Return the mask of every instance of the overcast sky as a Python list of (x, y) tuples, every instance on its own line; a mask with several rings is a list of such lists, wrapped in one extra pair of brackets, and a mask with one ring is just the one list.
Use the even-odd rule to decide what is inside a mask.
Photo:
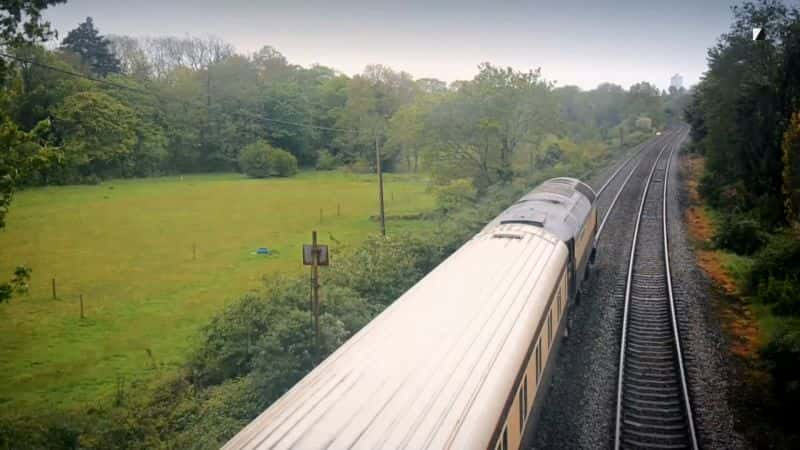
[(666, 89), (674, 72), (682, 74), (685, 87), (696, 82), (706, 67), (706, 51), (727, 28), (731, 20), (730, 5), (737, 2), (719, 0), (607, 1), (585, 1), (569, 0), (547, 1), (470, 0), (454, 1), (416, 0), (387, 2), (343, 0), (328, 1), (158, 0), (72, 0), (49, 9), (46, 15), (62, 36), (90, 15), (102, 33), (141, 36), (172, 35), (214, 35), (234, 45), (241, 52), (250, 52), (269, 44), (283, 53), (291, 62), (303, 65), (321, 63), (351, 75), (362, 71), (366, 64), (378, 63), (409, 72), (417, 78), (433, 77), (448, 81), (472, 78), (480, 61), (522, 69), (541, 67), (545, 77), (561, 85), (572, 84), (588, 89), (605, 80), (627, 86), (644, 79)]

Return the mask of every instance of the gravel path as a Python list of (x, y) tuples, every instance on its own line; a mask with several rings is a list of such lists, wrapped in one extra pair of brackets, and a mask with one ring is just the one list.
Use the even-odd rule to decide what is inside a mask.
[[(621, 325), (626, 271), (636, 212), (647, 173), (661, 146), (676, 135), (670, 134), (650, 141), (640, 157), (645, 159), (621, 195), (598, 244), (598, 255), (590, 277), (584, 284), (584, 294), (580, 304), (573, 305), (568, 316), (571, 325), (568, 338), (562, 343), (556, 358), (550, 385), (546, 387), (544, 402), (539, 420), (529, 432), (532, 448), (608, 448), (613, 446), (614, 416)], [(703, 448), (746, 448), (745, 441), (733, 431), (733, 410), (728, 403), (730, 366), (724, 353), (726, 347), (720, 328), (709, 300), (710, 282), (696, 265), (683, 222), (683, 209), (688, 203), (678, 164), (673, 164), (669, 189), (669, 234), (673, 276), (679, 319), (684, 324), (681, 333), (700, 444)], [(630, 168), (625, 168), (597, 201), (601, 218)], [(588, 181), (598, 188), (616, 168), (614, 164)]]

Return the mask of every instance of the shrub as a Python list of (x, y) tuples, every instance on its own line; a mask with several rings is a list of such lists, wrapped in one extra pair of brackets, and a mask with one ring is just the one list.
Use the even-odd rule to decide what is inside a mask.
[(369, 161), (363, 158), (359, 158), (348, 166), (348, 170), (354, 173), (368, 174), (369, 173), (375, 173), (375, 168), (373, 168)]
[(268, 155), (272, 147), (264, 141), (260, 141), (247, 145), (240, 153), (238, 162), (242, 172), (251, 177), (258, 178), (263, 178), (270, 175), (270, 163)]
[(316, 166), (316, 170), (334, 170), (340, 163), (339, 158), (334, 155), (327, 150), (319, 150)]
[(247, 146), (240, 152), (239, 159), (239, 165), (242, 172), (251, 177), (258, 178), (264, 178), (270, 176), (288, 177), (297, 173), (298, 169), (297, 159), (290, 153), (284, 150), (272, 147), (267, 143), (263, 141), (258, 141)]
[(785, 329), (778, 332), (774, 338), (765, 346), (762, 355), (767, 363), (772, 379), (775, 398), (781, 399), (780, 403), (787, 409), (781, 416), (787, 425), (793, 423), (793, 409), (800, 400), (800, 373), (797, 369), (800, 365), (800, 330)]
[(791, 276), (782, 279), (769, 276), (766, 280), (762, 280), (759, 284), (758, 293), (758, 297), (764, 304), (773, 305), (772, 309), (776, 314), (783, 315), (797, 315), (800, 311), (800, 283), (796, 277)]
[(759, 222), (751, 218), (738, 216), (734, 214), (729, 214), (724, 216), (715, 236), (714, 237), (714, 245), (718, 248), (728, 249), (743, 255), (751, 255), (760, 249), (766, 243), (766, 235), (763, 231)]
[(756, 254), (747, 284), (748, 291), (752, 293), (764, 282), (770, 277), (781, 279), (793, 278), (800, 279), (800, 239), (791, 232), (785, 232), (771, 238), (765, 247)]
[(282, 177), (288, 177), (294, 175), (298, 172), (298, 166), (297, 159), (290, 153), (281, 149), (272, 148), (267, 153), (267, 161), (271, 175)]
[(475, 202), (477, 194), (477, 191), (470, 179), (455, 179), (444, 185), (434, 187), (434, 192), (437, 208), (442, 211), (446, 212), (458, 209)]

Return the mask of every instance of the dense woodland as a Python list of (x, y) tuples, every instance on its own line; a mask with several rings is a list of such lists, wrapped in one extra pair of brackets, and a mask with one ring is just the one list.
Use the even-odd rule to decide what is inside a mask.
[(473, 79), (449, 84), (433, 79), (414, 79), (407, 73), (379, 65), (367, 66), (362, 74), (350, 77), (325, 66), (302, 67), (290, 63), (278, 50), (267, 46), (252, 54), (240, 54), (218, 38), (200, 38), (103, 36), (90, 17), (49, 50), (40, 45), (8, 46), (6, 62), (12, 66), (4, 73), (2, 102), (5, 119), (46, 146), (54, 155), (16, 181), (20, 185), (98, 182), (109, 177), (140, 177), (179, 173), (241, 170), (240, 155), (243, 148), (258, 141), (289, 152), (302, 168), (346, 166), (358, 171), (373, 171), (377, 145), (381, 149), (384, 170), (432, 170), (444, 180), (468, 176), (481, 189), (557, 159), (558, 151), (544, 145), (548, 136), (581, 145), (625, 138), (627, 133), (663, 126), (675, 110), (664, 105), (678, 98), (643, 82), (626, 89), (609, 83), (587, 92), (571, 86), (557, 88), (537, 71), (523, 72), (484, 63)]
[[(740, 254), (740, 263), (731, 268), (739, 277), (740, 290), (757, 305), (764, 306), (771, 316), (761, 322), (771, 326), (763, 332), (768, 336), (762, 350), (763, 368), (771, 373), (772, 397), (759, 395), (760, 411), (752, 414), (756, 421), (770, 421), (779, 424), (795, 439), (777, 445), (796, 446), (798, 442), (791, 411), (800, 400), (800, 238), (797, 231), (800, 220), (800, 10), (770, 0), (734, 7), (735, 20), (730, 29), (708, 53), (709, 69), (696, 89), (686, 114), (692, 129), (693, 150), (705, 156), (706, 171), (701, 183), (701, 192), (720, 218), (715, 246)], [(766, 41), (752, 41), (751, 29), (762, 26), (768, 33)], [(770, 436), (760, 436), (764, 443), (782, 441), (773, 430), (753, 430)]]
[[(3, 1), (0, 13), (0, 84), (0, 226), (17, 190), (45, 184), (97, 183), (113, 177), (144, 177), (195, 172), (241, 171), (255, 177), (290, 176), (298, 170), (348, 170), (373, 173), (378, 152), (385, 170), (429, 173), (439, 202), (430, 218), (437, 226), (432, 235), (375, 237), (343, 256), (326, 273), (322, 319), (323, 355), (331, 352), (531, 185), (551, 175), (583, 175), (604, 163), (615, 152), (639, 142), (678, 118), (688, 97), (681, 91), (662, 92), (646, 81), (626, 88), (606, 83), (586, 92), (574, 86), (556, 87), (539, 73), (481, 64), (472, 79), (449, 84), (435, 79), (416, 79), (406, 73), (378, 65), (368, 66), (360, 75), (348, 76), (328, 67), (295, 65), (271, 46), (245, 56), (218, 38), (105, 36), (90, 18), (58, 39), (40, 19), (40, 9), (58, 1)], [(121, 383), (113, 399), (102, 399), (86, 410), (30, 418), (21, 412), (0, 419), (0, 446), (40, 448), (214, 448), (227, 439), (313, 367), (306, 278), (269, 280), (262, 293), (245, 296), (206, 326), (198, 347), (181, 369), (153, 383)], [(5, 287), (4, 300), (23, 287), (30, 271), (23, 267)]]

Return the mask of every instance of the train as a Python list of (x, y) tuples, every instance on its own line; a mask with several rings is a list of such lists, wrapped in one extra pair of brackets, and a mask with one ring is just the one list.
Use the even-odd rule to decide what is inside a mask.
[(509, 207), (354, 335), (224, 445), (224, 449), (338, 449), (441, 448), (507, 450), (521, 448), (526, 427), (540, 412), (543, 387), (548, 383), (559, 338), (566, 333), (566, 312), (580, 294), (580, 284), (589, 272), (596, 251), (597, 213), (593, 188), (578, 179), (561, 177), (547, 180)]

